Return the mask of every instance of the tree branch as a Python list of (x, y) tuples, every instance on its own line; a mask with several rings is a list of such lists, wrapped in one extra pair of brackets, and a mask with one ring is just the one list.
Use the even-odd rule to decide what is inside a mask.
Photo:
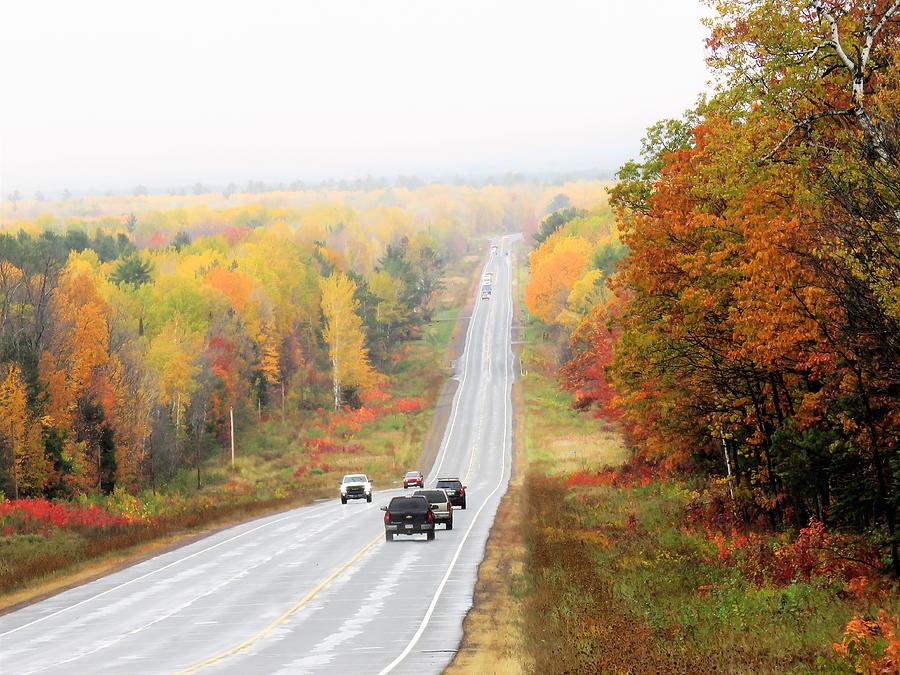
[(857, 69), (857, 64), (848, 57), (840, 41), (839, 29), (837, 19), (825, 6), (822, 0), (813, 0), (812, 4), (818, 15), (825, 19), (829, 24), (831, 31), (831, 43), (840, 59), (851, 73), (856, 73)]
[(856, 110), (852, 109), (846, 109), (820, 112), (807, 117), (793, 125), (792, 127), (772, 150), (761, 158), (757, 163), (761, 164), (771, 160), (779, 151), (785, 147), (794, 134), (802, 129), (808, 132), (811, 128), (812, 124), (819, 120), (830, 117), (848, 116), (852, 116), (856, 114)]

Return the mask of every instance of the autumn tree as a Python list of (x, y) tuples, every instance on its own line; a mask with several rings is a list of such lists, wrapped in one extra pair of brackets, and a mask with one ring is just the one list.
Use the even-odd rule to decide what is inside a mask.
[(328, 347), (332, 373), (333, 403), (335, 410), (340, 408), (342, 400), (342, 392), (346, 387), (355, 386), (365, 387), (373, 383), (375, 375), (368, 360), (368, 350), (364, 347), (365, 339), (362, 329), (362, 322), (357, 313), (358, 303), (354, 298), (355, 286), (345, 274), (337, 273), (322, 280), (321, 284), (322, 292), (321, 306), (324, 320), (323, 338)]
[[(717, 15), (711, 19), (710, 62), (722, 78), (719, 92), (682, 121), (661, 123), (649, 131), (642, 160), (624, 166), (614, 196), (628, 253), (613, 286), (625, 302), (614, 324), (620, 332), (609, 369), (634, 440), (643, 452), (675, 462), (701, 457), (724, 470), (726, 463), (773, 525), (804, 525), (812, 515), (834, 526), (879, 530), (894, 574), (900, 574), (897, 527), (898, 487), (898, 316), (896, 299), (900, 276), (897, 235), (900, 203), (896, 134), (898, 117), (896, 45), (898, 2), (780, 3), (769, 0), (716, 2)], [(587, 363), (600, 363), (607, 357), (600, 352)], [(580, 359), (591, 350), (578, 347)]]
[(591, 246), (589, 242), (579, 237), (565, 236), (560, 232), (550, 238), (529, 256), (531, 271), (531, 277), (525, 293), (525, 303), (529, 311), (548, 325), (557, 321), (575, 284), (586, 270), (590, 262)]
[(26, 386), (17, 364), (0, 364), (0, 417), (3, 421), (0, 425), (0, 440), (6, 448), (2, 471), (6, 477), (6, 493), (11, 496), (40, 496), (49, 479), (49, 466), (45, 456), (40, 421), (35, 419), (28, 407)]

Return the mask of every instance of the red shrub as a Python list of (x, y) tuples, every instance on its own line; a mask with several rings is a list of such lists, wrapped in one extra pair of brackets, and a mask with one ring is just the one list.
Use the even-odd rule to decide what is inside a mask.
[(357, 454), (364, 449), (362, 444), (345, 444), (337, 443), (327, 438), (321, 438), (317, 439), (310, 439), (305, 442), (305, 446), (309, 450), (313, 457), (317, 457), (323, 454)]
[(121, 515), (112, 513), (94, 505), (83, 507), (40, 499), (25, 499), (0, 502), (0, 523), (5, 534), (21, 533), (47, 533), (52, 529), (94, 529), (128, 525), (132, 521)]
[(418, 411), (424, 409), (424, 404), (420, 397), (415, 397), (413, 398), (401, 399), (396, 402), (393, 407), (393, 412), (398, 413), (409, 413)]
[(615, 468), (608, 467), (596, 472), (587, 469), (571, 473), (564, 482), (566, 488), (578, 487), (608, 486), (625, 488), (640, 487), (647, 487), (656, 480), (667, 477), (659, 467), (635, 459)]
[(771, 535), (752, 531), (746, 532), (734, 528), (728, 533), (717, 531), (708, 526), (704, 528), (706, 539), (715, 545), (718, 559), (721, 563), (736, 564), (744, 576), (760, 585), (767, 583), (786, 585), (796, 581), (809, 581), (814, 578), (848, 582), (851, 591), (866, 588), (865, 574), (877, 573), (878, 553), (859, 540), (826, 531), (823, 523), (813, 520), (808, 527), (802, 529), (794, 541), (787, 543)]
[(900, 617), (890, 614), (883, 609), (879, 611), (877, 619), (869, 620), (856, 616), (847, 624), (841, 643), (833, 643), (834, 650), (854, 667), (854, 672), (879, 673), (900, 673)]

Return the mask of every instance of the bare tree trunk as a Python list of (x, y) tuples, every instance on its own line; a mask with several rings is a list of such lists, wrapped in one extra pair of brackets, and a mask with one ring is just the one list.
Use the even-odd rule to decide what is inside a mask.
[(16, 446), (16, 442), (13, 422), (10, 420), (10, 433), (12, 453), (12, 469), (14, 488), (14, 499), (18, 500), (19, 497), (18, 492), (17, 469)]
[(341, 387), (338, 378), (338, 366), (336, 356), (333, 360), (333, 396), (334, 410), (337, 411), (340, 407)]

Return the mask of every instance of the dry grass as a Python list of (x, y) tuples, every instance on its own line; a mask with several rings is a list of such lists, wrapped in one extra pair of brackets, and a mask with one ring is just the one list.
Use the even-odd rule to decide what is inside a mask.
[(474, 673), (493, 673), (511, 675), (530, 672), (529, 664), (523, 660), (525, 646), (522, 631), (522, 615), (521, 594), (524, 587), (524, 569), (525, 549), (521, 534), (522, 492), (521, 480), (512, 484), (499, 509), (492, 530), (490, 542), (479, 570), (473, 608), (467, 615), (464, 625), (465, 637), (459, 651), (445, 673), (450, 675)]

